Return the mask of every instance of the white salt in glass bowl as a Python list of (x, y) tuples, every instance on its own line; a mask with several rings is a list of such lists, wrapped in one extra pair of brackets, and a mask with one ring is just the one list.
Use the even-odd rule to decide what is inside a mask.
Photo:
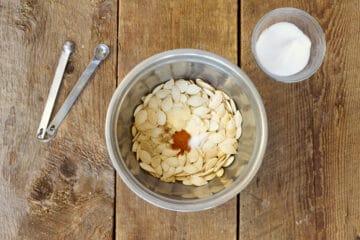
[[(302, 81), (311, 77), (319, 68), (323, 62), (326, 50), (326, 44), (324, 32), (318, 22), (310, 15), (304, 11), (294, 8), (279, 8), (269, 12), (260, 19), (253, 30), (251, 42), (251, 50), (257, 64), (263, 72), (271, 78), (280, 82), (289, 83)], [(270, 73), (260, 62), (256, 52), (256, 42), (263, 31), (274, 24), (280, 22), (287, 22), (295, 24), (304, 34), (308, 36), (311, 41), (310, 58), (308, 64), (304, 68), (304, 69), (297, 73), (289, 76), (280, 76)]]
[[(179, 49), (161, 53), (151, 57), (138, 64), (121, 82), (114, 94), (108, 108), (105, 131), (107, 147), (113, 165), (117, 172), (128, 187), (141, 198), (157, 206), (167, 209), (178, 211), (197, 211), (211, 208), (219, 205), (234, 197), (249, 184), (260, 167), (267, 143), (267, 123), (265, 110), (261, 98), (252, 82), (243, 71), (234, 64), (216, 54), (194, 49)], [(149, 93), (154, 87), (172, 78), (177, 79), (194, 79), (198, 78), (205, 79), (217, 88), (226, 92), (235, 102), (243, 117), (242, 128), (242, 134), (238, 141), (239, 145), (234, 162), (226, 168), (223, 176), (212, 180), (206, 185), (200, 187), (186, 186), (179, 182), (171, 183), (165, 183), (147, 173), (141, 169), (135, 155), (131, 150), (132, 143), (131, 128), (134, 120), (133, 115), (134, 109), (141, 101), (141, 97)]]

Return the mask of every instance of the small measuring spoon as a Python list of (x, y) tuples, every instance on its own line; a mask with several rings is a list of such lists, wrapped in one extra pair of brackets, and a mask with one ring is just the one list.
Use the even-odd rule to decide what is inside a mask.
[(70, 93), (61, 107), (49, 125), (46, 131), (48, 135), (52, 137), (55, 135), (58, 128), (61, 123), (65, 118), (68, 113), (78, 97), (97, 68), (103, 60), (107, 58), (110, 52), (109, 47), (104, 44), (99, 44), (95, 49), (93, 58), (87, 67), (82, 74)]

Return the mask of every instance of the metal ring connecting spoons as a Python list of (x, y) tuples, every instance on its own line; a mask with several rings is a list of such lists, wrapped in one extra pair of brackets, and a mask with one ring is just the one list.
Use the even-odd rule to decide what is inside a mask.
[(75, 102), (95, 71), (102, 61), (106, 59), (109, 55), (110, 51), (108, 46), (104, 44), (99, 44), (94, 51), (94, 55), (91, 61), (84, 71), (61, 107), (51, 122), (47, 127), (46, 132), (49, 138), (54, 137), (59, 126), (66, 116)]

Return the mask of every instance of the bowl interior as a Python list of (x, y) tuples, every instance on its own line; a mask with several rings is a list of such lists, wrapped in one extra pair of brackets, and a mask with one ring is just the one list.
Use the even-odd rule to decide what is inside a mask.
[[(305, 12), (299, 9), (293, 8), (280, 8), (272, 11), (267, 14), (261, 18), (255, 27), (252, 36), (252, 40), (251, 45), (252, 51), (257, 63), (264, 72), (273, 79), (278, 80), (284, 82), (295, 82), (307, 79), (316, 72), (322, 63), (324, 58), (326, 49), (325, 36), (321, 27), (318, 23), (312, 16)], [(266, 29), (272, 25), (279, 22), (287, 22), (295, 24), (302, 32), (308, 36), (312, 43), (310, 53), (310, 58), (308, 63), (303, 70), (294, 75), (288, 76), (281, 76), (275, 75), (267, 71), (261, 64), (258, 60), (255, 47), (258, 39), (261, 33)]]
[[(111, 144), (110, 148), (113, 164), (124, 181), (136, 194), (148, 201), (161, 207), (175, 210), (188, 211), (204, 209), (215, 206), (228, 200), (246, 186), (259, 168), (265, 148), (267, 136), (266, 116), (258, 93), (247, 77), (239, 75), (239, 69), (235, 71), (219, 60), (190, 54), (181, 56), (170, 56), (154, 61), (149, 60), (145, 63), (139, 65), (129, 73), (120, 85), (115, 94), (109, 108), (108, 115), (109, 120), (107, 129), (112, 132), (107, 142)], [(243, 118), (242, 135), (239, 140), (238, 152), (235, 156), (235, 160), (231, 166), (225, 169), (225, 174), (220, 178), (216, 178), (203, 187), (186, 186), (181, 183), (165, 183), (153, 177), (141, 169), (131, 149), (131, 127), (133, 123), (133, 112), (136, 106), (141, 103), (140, 98), (149, 93), (156, 86), (172, 78), (177, 79), (193, 79), (200, 78), (209, 82), (215, 87), (224, 91), (232, 97), (241, 112)]]

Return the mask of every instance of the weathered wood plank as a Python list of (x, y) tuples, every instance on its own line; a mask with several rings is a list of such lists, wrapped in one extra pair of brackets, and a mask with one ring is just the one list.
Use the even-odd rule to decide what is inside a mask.
[[(119, 80), (133, 67), (142, 60), (156, 53), (175, 48), (197, 48), (211, 51), (224, 56), (236, 63), (237, 59), (237, 1), (175, 1), (120, 1), (119, 38)], [(236, 239), (236, 198), (222, 206), (208, 211), (197, 213), (176, 213), (160, 209), (145, 202), (137, 197), (117, 177), (116, 200), (116, 239)]]
[[(240, 239), (355, 239), (360, 230), (360, 190), (359, 186), (360, 170), (359, 153), (360, 129), (358, 124), (360, 100), (358, 96), (360, 92), (358, 68), (360, 63), (358, 42), (360, 38), (359, 23), (360, 2), (354, 0), (338, 2), (330, 1), (266, 1), (242, 1), (241, 10), (241, 65), (255, 83), (263, 98), (269, 119), (269, 143), (264, 162), (256, 178), (240, 196), (240, 226), (239, 231)], [(319, 71), (309, 80), (301, 83), (287, 85), (270, 80), (260, 71), (251, 55), (250, 46), (251, 33), (257, 21), (267, 12), (274, 8), (291, 6), (306, 10), (319, 21), (325, 31), (327, 42), (327, 51), (324, 63)]]
[(117, 0), (95, 1), (74, 1), (0, 0), (0, 50), (1, 54), (0, 65), (0, 170), (0, 239), (111, 239), (113, 231), (114, 172), (108, 161), (104, 140), (104, 122), (107, 106), (116, 83), (116, 57), (115, 53), (102, 65), (84, 91), (66, 119), (61, 126), (55, 140), (47, 144), (38, 142), (35, 136), (64, 40), (73, 40), (77, 45), (76, 51), (71, 58), (61, 89), (61, 93), (56, 108), (60, 106), (92, 56), (96, 44), (103, 42), (116, 48)]

